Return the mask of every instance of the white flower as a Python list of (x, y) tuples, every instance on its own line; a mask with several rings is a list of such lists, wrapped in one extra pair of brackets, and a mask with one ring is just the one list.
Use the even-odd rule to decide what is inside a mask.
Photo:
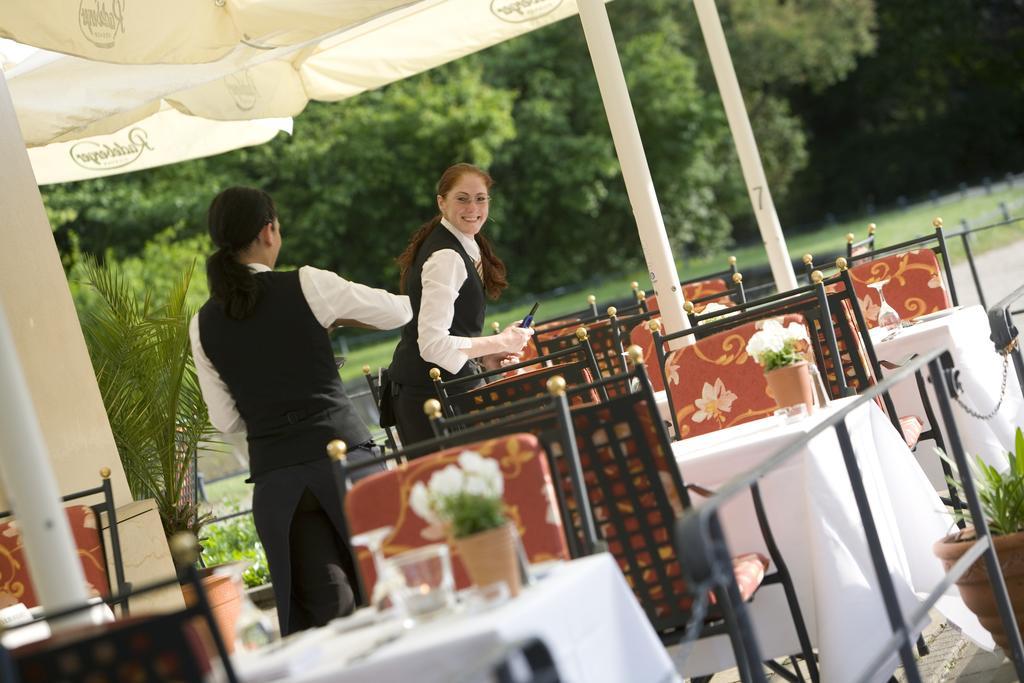
[(415, 514), (431, 525), (441, 523), (433, 507), (431, 498), (426, 486), (421, 482), (416, 482), (412, 487), (409, 498), (409, 504)]
[(502, 495), (504, 482), (499, 463), (495, 459), (484, 457), (473, 451), (464, 451), (459, 457), (459, 463), (466, 475), (465, 489), (467, 493), (475, 495), (483, 495), (500, 497)]
[(459, 467), (453, 464), (446, 467), (434, 473), (431, 478), (429, 484), (430, 494), (434, 497), (445, 497), (455, 495), (462, 491), (465, 483), (465, 474)]
[(467, 494), (485, 497), (491, 497), (495, 495), (495, 492), (489, 481), (485, 478), (477, 476), (466, 477), (465, 490)]
[(459, 456), (458, 461), (460, 467), (468, 474), (482, 473), (490, 460), (485, 458), (476, 452), (467, 450), (462, 452)]
[(809, 341), (809, 337), (805, 326), (796, 322), (791, 322), (785, 329), (785, 336), (786, 340), (801, 341), (799, 340)]

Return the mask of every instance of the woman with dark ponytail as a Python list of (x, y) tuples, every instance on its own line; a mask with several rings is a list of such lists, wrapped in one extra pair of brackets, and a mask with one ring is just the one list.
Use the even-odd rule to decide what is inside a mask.
[(255, 525), (268, 558), (282, 635), (322, 624), (351, 612), (357, 601), (354, 562), (346, 541), (342, 509), (326, 452), (327, 443), (337, 438), (347, 442), (349, 459), (364, 460), (375, 456), (371, 437), (347, 397), (337, 371), (327, 329), (339, 324), (380, 329), (396, 329), (412, 318), (408, 298), (349, 281), (332, 272), (306, 266), (292, 272), (273, 271), (281, 246), (281, 226), (271, 197), (261, 190), (232, 186), (212, 201), (208, 215), (210, 237), (217, 249), (206, 261), (211, 296), (191, 322), (191, 342), (200, 384), (214, 426), (223, 432), (247, 432)]
[(485, 298), (496, 299), (507, 285), (505, 266), (481, 231), (488, 214), (492, 178), (484, 171), (470, 164), (460, 163), (448, 168), (438, 181), (436, 195), (439, 213), (415, 232), (399, 259), (402, 292), (409, 295), (414, 317), (404, 328), (390, 367), (391, 387), (396, 423), (402, 443), (406, 445), (434, 436), (423, 410), (423, 402), (436, 396), (428, 373), (432, 367), (440, 368), (444, 380), (473, 373), (472, 359), (479, 359), (488, 369), (513, 360), (529, 340), (532, 329), (511, 325), (498, 335), (480, 336), (484, 324)]

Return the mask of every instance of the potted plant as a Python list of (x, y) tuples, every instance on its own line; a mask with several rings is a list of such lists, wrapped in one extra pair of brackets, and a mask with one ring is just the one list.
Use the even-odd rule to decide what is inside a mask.
[(415, 513), (430, 524), (442, 526), (450, 537), (471, 579), (480, 587), (505, 580), (512, 595), (517, 595), (521, 587), (517, 550), (516, 530), (505, 515), (505, 508), (502, 498), (504, 482), (498, 462), (472, 451), (465, 451), (459, 455), (458, 462), (433, 473), (428, 484), (417, 482), (410, 491), (410, 506)]
[[(1019, 628), (1024, 630), (1024, 434), (1019, 427), (1016, 432), (1014, 451), (1007, 453), (1009, 468), (1002, 472), (977, 457), (970, 461), (971, 475), (975, 483), (982, 512), (989, 529)], [(980, 622), (992, 635), (997, 645), (1007, 651), (1009, 646), (997, 608), (984, 563), (980, 559), (956, 582), (964, 603), (978, 616)], [(942, 562), (946, 571), (969, 549), (976, 536), (970, 512), (966, 510), (956, 510), (953, 515), (969, 523), (967, 527), (945, 536), (934, 544), (933, 551)], [(949, 480), (958, 487), (962, 478), (951, 460), (942, 453), (943, 459), (950, 463), (954, 474)]]
[(759, 331), (752, 335), (746, 346), (746, 352), (757, 363), (763, 367), (766, 381), (771, 394), (780, 408), (784, 408), (800, 404), (806, 405), (808, 412), (813, 411), (813, 388), (806, 354), (809, 347), (809, 339), (806, 327), (794, 321), (784, 327), (778, 320), (766, 320)]
[[(132, 496), (137, 500), (153, 499), (167, 537), (186, 530), (199, 537), (200, 528), (211, 516), (200, 511), (195, 488), (195, 465), (200, 442), (207, 441), (212, 430), (191, 354), (189, 326), (194, 310), (185, 302), (195, 263), (183, 271), (161, 300), (148, 293), (140, 297), (115, 266), (99, 264), (94, 258), (86, 256), (80, 269), (85, 284), (96, 295), (82, 313), (82, 328), (112, 432)], [(240, 608), (240, 593), (229, 572), (211, 572), (203, 583), (228, 647), (234, 643), (234, 621)], [(190, 601), (189, 586), (185, 586), (185, 599)]]

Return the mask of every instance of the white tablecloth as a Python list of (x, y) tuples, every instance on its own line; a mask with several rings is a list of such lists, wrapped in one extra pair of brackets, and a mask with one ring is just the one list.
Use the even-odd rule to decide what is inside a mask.
[[(907, 355), (923, 353), (939, 348), (950, 349), (963, 388), (962, 401), (980, 414), (988, 414), (999, 400), (1005, 359), (995, 351), (986, 314), (981, 306), (975, 305), (956, 310), (946, 316), (918, 323), (891, 336), (878, 327), (871, 332), (879, 360), (902, 361)], [(952, 404), (955, 421), (968, 456), (979, 455), (990, 464), (1002, 469), (1007, 467), (1006, 452), (1012, 449), (1016, 427), (1024, 425), (1024, 399), (1011, 361), (1008, 371), (1006, 395), (998, 413), (989, 421), (982, 421), (970, 416), (956, 402)], [(917, 415), (929, 427), (920, 400), (916, 382), (911, 378), (893, 388), (891, 395), (900, 416)], [(938, 459), (929, 445), (923, 444), (918, 449), (918, 456), (930, 479), (937, 488), (946, 489)], [(938, 407), (931, 386), (927, 384), (933, 409), (939, 420)]]
[[(812, 641), (819, 649), (822, 681), (839, 682), (858, 678), (891, 633), (835, 432), (830, 430), (813, 439), (803, 451), (762, 482), (761, 489), (772, 530), (792, 576)], [(873, 402), (854, 410), (847, 422), (881, 539), (905, 614), (920, 605), (916, 592), (926, 593), (940, 580), (942, 568), (931, 552), (931, 544), (948, 532), (952, 524), (930, 484), (900, 436)], [(809, 431), (820, 420), (855, 399), (843, 399), (792, 425), (773, 417), (673, 443), (673, 451), (685, 481), (713, 489), (740, 472), (753, 467)], [(781, 587), (763, 587), (750, 605), (764, 656), (780, 656), (799, 651)], [(752, 551), (766, 552), (748, 494), (734, 499), (720, 511), (730, 550), (735, 554)], [(697, 674), (729, 668), (733, 657), (724, 636), (695, 648), (683, 672)], [(944, 614), (990, 650), (992, 640), (963, 605), (954, 587), (939, 605)], [(878, 672), (878, 680), (886, 680), (897, 664), (894, 657), (886, 670)]]
[[(485, 613), (469, 616), (454, 615), (419, 625), (356, 664), (347, 665), (348, 658), (394, 631), (393, 626), (373, 626), (338, 634), (332, 625), (302, 635), (280, 652), (264, 655), (267, 659), (287, 657), (296, 662), (286, 680), (292, 683), (379, 683), (383, 681), (406, 681), (447, 683), (459, 680), (502, 644), (539, 636), (552, 652), (562, 680), (583, 683), (666, 683), (676, 678), (673, 664), (610, 555), (602, 554), (562, 564), (535, 585), (525, 589), (519, 597)], [(258, 681), (259, 662), (251, 655), (237, 657), (243, 680)]]

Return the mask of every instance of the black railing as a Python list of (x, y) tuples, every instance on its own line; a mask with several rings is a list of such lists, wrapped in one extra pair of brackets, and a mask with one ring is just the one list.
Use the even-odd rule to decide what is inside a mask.
[(1024, 395), (1024, 353), (1021, 348), (1019, 331), (1013, 321), (1013, 316), (1023, 310), (1011, 311), (1012, 306), (1019, 300), (1024, 299), (1024, 283), (1015, 290), (998, 302), (988, 311), (988, 315), (991, 332), (991, 340), (994, 344), (997, 352), (1005, 356), (1012, 358), (1021, 390)]
[[(971, 245), (972, 237), (976, 234), (994, 229), (1013, 226), (1019, 223), (1024, 225), (1024, 216), (1013, 218), (1010, 215), (1009, 207), (1004, 203), (999, 206), (1002, 213), (1002, 220), (992, 223), (975, 227), (971, 227), (967, 219), (962, 219), (960, 223), (960, 230), (956, 232), (947, 232), (947, 238), (960, 238), (966, 256), (973, 281), (978, 295), (979, 301), (983, 307), (988, 308), (978, 270), (975, 261)], [(1010, 312), (1013, 315), (1024, 313), (1024, 308)]]
[[(850, 403), (812, 428), (798, 440), (779, 451), (757, 466), (732, 478), (700, 507), (688, 511), (676, 524), (676, 544), (696, 599), (706, 601), (708, 592), (715, 589), (727, 597), (726, 612), (735, 615), (729, 626), (738, 666), (744, 681), (766, 681), (760, 650), (752, 624), (737, 590), (730, 554), (718, 516), (719, 509), (733, 498), (746, 491), (803, 450), (812, 439), (829, 430), (835, 431), (854, 496), (892, 633), (891, 638), (879, 652), (865, 654), (871, 661), (857, 681), (875, 680), (881, 667), (896, 653), (904, 667), (906, 679), (912, 683), (919, 683), (922, 679), (913, 654), (914, 639), (929, 619), (928, 613), (947, 589), (969, 569), (978, 558), (984, 558), (998, 609), (1010, 646), (1010, 653), (1019, 679), (1024, 681), (1024, 649), (996, 554), (951, 409), (948, 375), (952, 360), (946, 350), (936, 350), (920, 356), (876, 385), (864, 391)], [(900, 608), (846, 423), (850, 414), (912, 375), (919, 377), (926, 366), (934, 389), (948, 437), (947, 443), (962, 479), (962, 488), (976, 531), (977, 540), (908, 618)], [(687, 633), (700, 631), (691, 623)]]

